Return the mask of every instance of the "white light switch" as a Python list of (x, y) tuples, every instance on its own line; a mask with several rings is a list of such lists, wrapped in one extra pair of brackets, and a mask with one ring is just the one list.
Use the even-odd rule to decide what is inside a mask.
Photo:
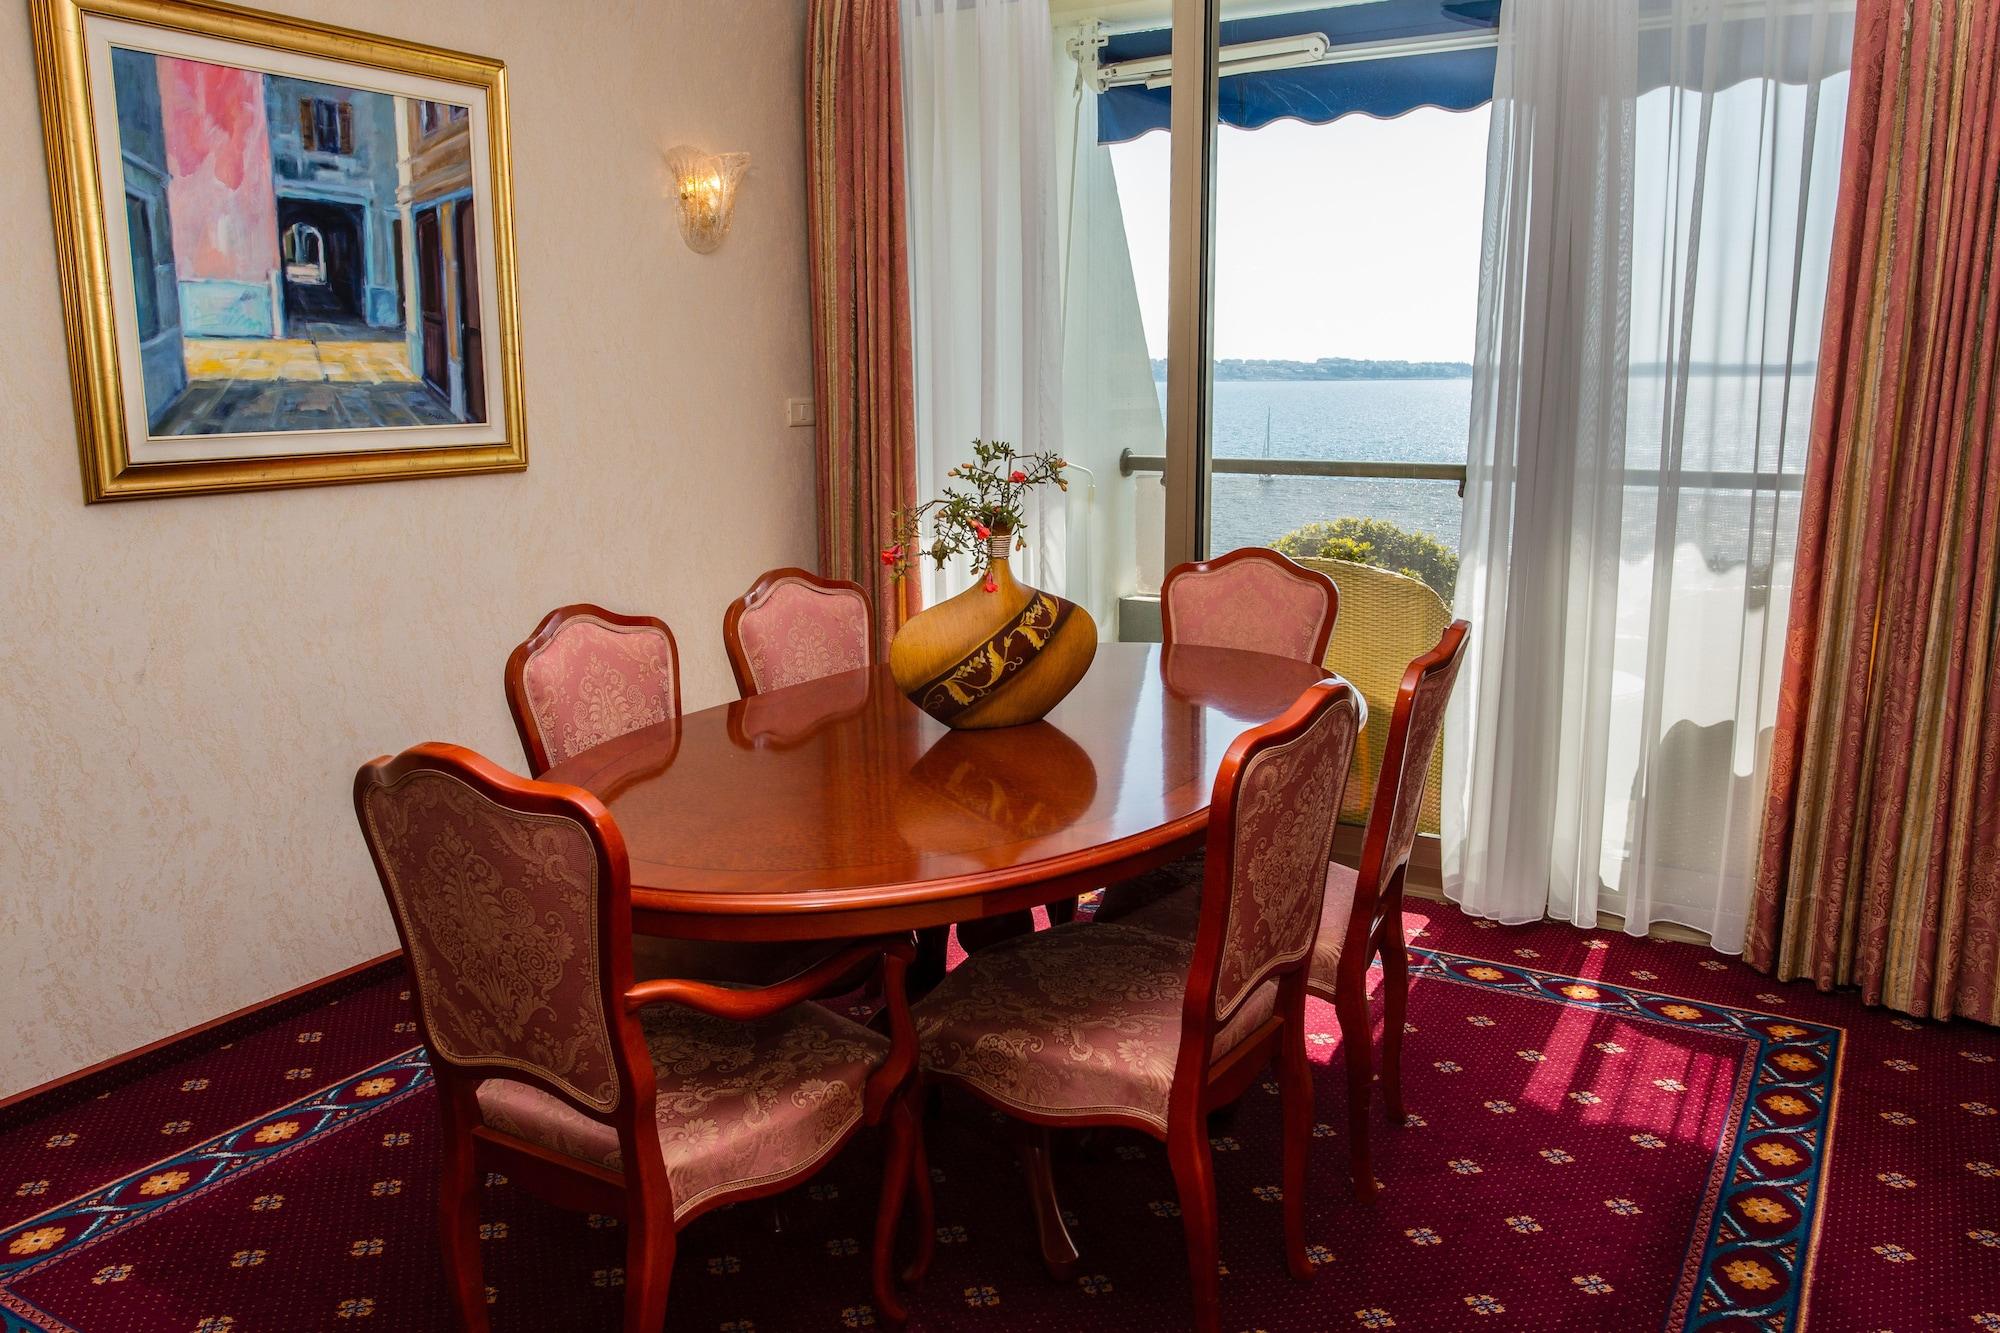
[(785, 401), (785, 420), (788, 427), (809, 427), (815, 424), (814, 404), (812, 398), (790, 398)]

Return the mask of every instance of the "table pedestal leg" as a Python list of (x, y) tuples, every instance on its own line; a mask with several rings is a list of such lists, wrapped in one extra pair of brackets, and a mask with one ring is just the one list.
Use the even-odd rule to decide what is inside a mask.
[(956, 927), (960, 945), (969, 955), (1005, 940), (1031, 933), (1035, 930), (1034, 916), (1030, 910), (1023, 909), (995, 916), (961, 921)]
[(916, 932), (917, 953), (906, 974), (906, 990), (911, 1000), (918, 999), (933, 989), (944, 979), (947, 969), (948, 944), (951, 926), (923, 927)]

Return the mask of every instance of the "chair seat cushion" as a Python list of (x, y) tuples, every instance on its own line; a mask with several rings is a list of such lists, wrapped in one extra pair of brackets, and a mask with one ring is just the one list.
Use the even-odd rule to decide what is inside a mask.
[(1308, 987), (1329, 1000), (1334, 993), (1340, 962), (1354, 904), (1358, 875), (1355, 869), (1334, 862), (1329, 866), (1324, 903), (1309, 969)]
[[(863, 1083), (889, 1050), (887, 1038), (812, 1003), (754, 1022), (715, 1018), (671, 1003), (645, 1009), (640, 1018), (657, 1077), (656, 1125), (679, 1219), (712, 1195), (793, 1176), (832, 1152), (863, 1116)], [(616, 1131), (541, 1090), (514, 1080), (493, 1077), (480, 1083), (475, 1097), (485, 1126), (610, 1170), (623, 1170)]]
[[(962, 1081), (999, 1106), (1043, 1116), (1127, 1115), (1165, 1133), (1172, 1078), (1179, 1049), (1192, 943), (1129, 925), (1079, 922), (1001, 942), (967, 959), (913, 1010), (926, 1071)], [(1276, 984), (1270, 981), (1244, 1000), (1216, 1038), (1213, 1055), (1218, 1058), (1258, 1028), (1275, 1010)]]
[[(1113, 922), (1192, 942), (1200, 913), (1199, 878), (1190, 883), (1171, 866), (1108, 888), (1095, 920)], [(1328, 997), (1333, 994), (1356, 891), (1357, 871), (1335, 862), (1329, 866), (1323, 907), (1309, 971), (1309, 988)]]

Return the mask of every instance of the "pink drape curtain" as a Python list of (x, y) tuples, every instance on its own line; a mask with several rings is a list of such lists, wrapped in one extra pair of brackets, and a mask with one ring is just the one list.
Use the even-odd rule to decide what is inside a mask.
[(2000, 346), (2000, 4), (1993, 0), (1860, 0), (1843, 167), (1780, 702), (1747, 958), (1781, 977), (1860, 986), (1864, 999), (1919, 1015), (2000, 1021), (2000, 445), (1994, 419)]
[(913, 606), (914, 581), (900, 586), (889, 578), (878, 554), (890, 541), (892, 511), (915, 504), (916, 460), (898, 14), (896, 0), (810, 0), (807, 59), (808, 216), (814, 333), (821, 572), (860, 583), (871, 592), (882, 650)]

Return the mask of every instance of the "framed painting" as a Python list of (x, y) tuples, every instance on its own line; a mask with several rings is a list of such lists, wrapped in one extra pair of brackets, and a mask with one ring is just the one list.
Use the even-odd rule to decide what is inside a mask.
[(524, 469), (527, 461), (508, 162), (505, 71), (501, 62), (200, 0), (30, 0), (86, 501)]

